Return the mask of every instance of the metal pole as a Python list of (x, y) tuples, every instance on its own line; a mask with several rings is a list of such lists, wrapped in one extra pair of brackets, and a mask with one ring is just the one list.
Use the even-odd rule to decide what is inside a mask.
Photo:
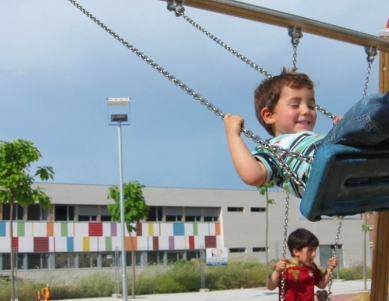
[(119, 178), (120, 184), (119, 188), (120, 192), (120, 209), (121, 215), (120, 213), (121, 223), (121, 235), (122, 257), (122, 296), (124, 301), (127, 301), (128, 297), (127, 283), (126, 266), (126, 260), (125, 237), (125, 229), (126, 231), (125, 223), (124, 214), (125, 216), (124, 205), (123, 180), (122, 145), (121, 125), (119, 122), (118, 127), (118, 138), (119, 160)]

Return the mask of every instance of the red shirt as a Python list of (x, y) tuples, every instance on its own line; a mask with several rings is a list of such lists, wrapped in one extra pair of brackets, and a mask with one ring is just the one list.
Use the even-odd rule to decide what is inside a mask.
[[(311, 268), (304, 265), (299, 265), (287, 260), (286, 268), (285, 273), (285, 284), (284, 301), (314, 301), (314, 286), (318, 284), (321, 281), (322, 273), (313, 262)], [(281, 297), (281, 280), (279, 286), (279, 294)]]

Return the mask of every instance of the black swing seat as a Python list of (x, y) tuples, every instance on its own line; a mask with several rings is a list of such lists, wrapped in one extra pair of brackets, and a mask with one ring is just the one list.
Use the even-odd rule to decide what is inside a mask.
[(342, 216), (353, 215), (373, 211), (389, 211), (389, 145), (367, 148), (369, 147), (354, 147), (333, 144), (324, 146), (317, 152), (308, 182), (307, 181), (306, 189), (300, 204), (300, 211), (309, 221), (317, 221), (321, 220), (321, 216)]

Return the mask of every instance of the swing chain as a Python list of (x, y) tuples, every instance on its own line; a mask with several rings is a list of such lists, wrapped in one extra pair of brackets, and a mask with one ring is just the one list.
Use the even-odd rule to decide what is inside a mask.
[(288, 29), (288, 33), (291, 38), (291, 42), (293, 46), (293, 71), (296, 71), (297, 69), (297, 48), (300, 40), (303, 36), (301, 28), (297, 28), (296, 26), (292, 27), (289, 27)]
[(224, 117), (224, 115), (221, 110), (217, 108), (211, 103), (210, 103), (204, 98), (178, 79), (156, 63), (147, 56), (141, 52), (122, 38), (112, 30), (99, 20), (90, 13), (74, 0), (69, 0), (72, 4), (76, 6), (77, 8), (108, 33), (117, 40), (130, 50), (144, 61), (160, 73), (167, 78), (177, 86), (178, 86), (189, 95), (191, 96), (205, 106), (217, 116)]
[[(251, 67), (258, 71), (268, 78), (272, 77), (272, 75), (264, 69), (260, 67), (260, 66), (241, 54), (212, 34), (186, 15), (185, 16), (184, 12), (179, 10), (179, 6), (176, 5), (173, 9), (175, 11), (176, 15), (181, 16), (188, 22), (192, 25), (225, 49), (234, 55), (239, 58)], [(170, 10), (169, 8), (168, 6), (168, 10)]]
[[(215, 36), (186, 15), (185, 15), (183, 11), (179, 11), (178, 6), (169, 1), (167, 8), (170, 11), (175, 11), (176, 15), (181, 16), (188, 22), (203, 33), (225, 49), (234, 55), (239, 58), (251, 67), (258, 71), (268, 78), (272, 77), (272, 75), (257, 64), (252, 61), (238, 52)], [(289, 34), (292, 38), (292, 43), (294, 47), (294, 51), (293, 56), (294, 57), (293, 64), (294, 65), (293, 70), (297, 70), (297, 47), (299, 40), (303, 35), (300, 28), (294, 28), (289, 28)], [(322, 113), (327, 117), (335, 120), (336, 116), (322, 107), (316, 103), (316, 109)]]
[[(217, 116), (224, 118), (224, 114), (221, 110), (217, 108), (205, 98), (202, 97), (191, 88), (189, 87), (156, 63), (147, 56), (126, 41), (93, 15), (79, 4), (76, 0), (68, 0), (71, 3), (94, 22), (131, 51), (156, 70), (188, 94), (205, 106)], [(299, 160), (305, 161), (313, 165), (314, 158), (289, 151), (289, 150), (273, 146), (263, 140), (258, 136), (254, 135), (253, 132), (242, 127), (242, 131), (245, 135), (245, 136), (250, 138), (255, 142), (261, 145), (264, 149), (268, 150), (285, 170), (290, 178), (303, 190), (305, 190), (305, 184), (302, 180), (298, 178), (297, 174), (289, 168), (282, 157), (283, 156), (290, 156)]]
[(315, 106), (317, 107), (315, 108), (329, 118), (334, 119), (337, 117), (332, 113), (328, 111), (324, 108), (317, 104)]
[(314, 160), (314, 157), (307, 156), (297, 153), (272, 145), (267, 142), (263, 140), (258, 136), (254, 135), (253, 132), (242, 127), (242, 133), (247, 137), (251, 139), (256, 143), (261, 145), (261, 147), (269, 151), (280, 166), (287, 174), (289, 178), (291, 178), (295, 184), (299, 186), (302, 194), (305, 192), (306, 184), (298, 177), (297, 173), (290, 168), (285, 161), (283, 157), (288, 156), (292, 157), (298, 160), (307, 162), (309, 164), (313, 164)]
[[(289, 203), (290, 197), (289, 192), (286, 191), (285, 210), (284, 228), (283, 243), (283, 251), (282, 256), (285, 260), (286, 256), (287, 240), (288, 231), (288, 227), (289, 207)], [(281, 283), (280, 300), (283, 301), (284, 301), (285, 287), (285, 268), (282, 272), (281, 277)]]
[[(338, 244), (340, 236), (340, 234), (342, 226), (343, 218), (345, 217), (341, 216), (343, 217), (339, 217), (339, 222), (335, 240), (334, 248), (332, 252), (332, 257), (336, 256), (338, 248)], [(333, 279), (333, 270), (332, 268), (329, 276), (328, 291), (327, 301), (330, 301), (330, 295), (332, 294), (331, 290)]]
[(374, 61), (375, 57), (377, 54), (378, 53), (377, 48), (376, 46), (365, 46), (364, 48), (367, 55), (367, 59), (368, 65), (366, 77), (364, 90), (363, 97), (366, 97), (370, 76), (372, 64)]

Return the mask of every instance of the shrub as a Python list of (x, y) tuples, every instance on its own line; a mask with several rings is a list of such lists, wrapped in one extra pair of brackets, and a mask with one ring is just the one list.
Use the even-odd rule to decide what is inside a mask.
[[(17, 296), (20, 301), (34, 301), (37, 297), (37, 292), (46, 286), (46, 283), (53, 283), (50, 287), (53, 292), (51, 300), (84, 298), (103, 297), (111, 296), (115, 289), (115, 277), (110, 273), (98, 271), (84, 275), (74, 275), (74, 271), (65, 271), (59, 278), (57, 270), (55, 275), (49, 271), (40, 280), (22, 279), (17, 278)], [(201, 287), (201, 278), (200, 265), (198, 261), (183, 261), (167, 266), (148, 266), (137, 276), (136, 287), (136, 295), (188, 292), (198, 291)], [(273, 264), (268, 267), (254, 258), (244, 260), (230, 260), (227, 266), (204, 266), (205, 287), (211, 290), (221, 290), (247, 288), (262, 287), (266, 286), (266, 269), (271, 269)], [(340, 278), (347, 280), (363, 279), (363, 264), (355, 261), (350, 268), (340, 268)], [(10, 301), (10, 281), (0, 280), (0, 301)], [(74, 280), (65, 285), (62, 278), (67, 279), (69, 277)], [(128, 280), (128, 288), (131, 289), (131, 276)], [(368, 277), (371, 277), (371, 268), (368, 268)], [(333, 278), (337, 277), (337, 272), (335, 268)]]
[[(340, 271), (340, 278), (347, 280), (356, 280), (363, 279), (363, 263), (361, 262), (355, 262), (351, 264), (351, 267), (347, 268), (341, 268)], [(367, 267), (367, 278), (370, 278), (371, 276), (371, 267)]]

